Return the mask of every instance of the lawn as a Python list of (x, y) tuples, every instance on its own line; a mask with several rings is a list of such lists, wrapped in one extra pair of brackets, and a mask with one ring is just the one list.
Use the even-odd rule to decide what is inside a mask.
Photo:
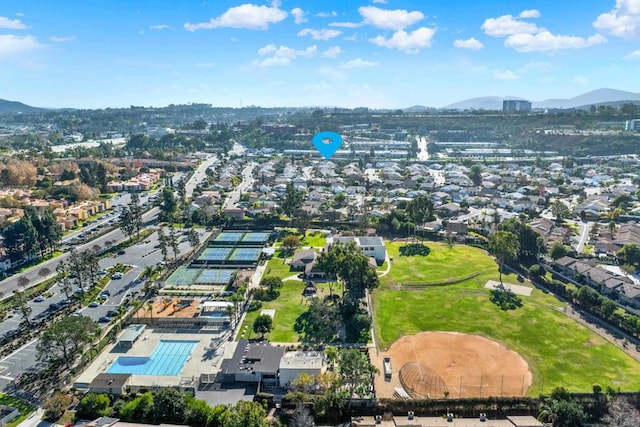
[(281, 251), (277, 250), (275, 255), (272, 259), (268, 261), (264, 276), (274, 276), (279, 277), (284, 279), (285, 278), (298, 274), (299, 272), (291, 270), (290, 265), (285, 263), (286, 258), (281, 257)]
[[(273, 324), (273, 330), (265, 336), (272, 342), (299, 342), (298, 335), (293, 328), (297, 318), (307, 310), (307, 298), (302, 295), (305, 285), (302, 281), (294, 280), (289, 280), (284, 282), (284, 286), (280, 290), (280, 295), (276, 300), (263, 302), (262, 309), (276, 309)], [(247, 313), (244, 322), (240, 331), (247, 325), (247, 333), (244, 338), (255, 338), (259, 336), (252, 332), (252, 326), (255, 319), (260, 313), (261, 309)], [(328, 295), (328, 286), (322, 283), (316, 284), (319, 296)]]
[[(497, 267), (491, 258), (479, 249), (459, 246), (451, 248), (435, 243), (428, 243), (432, 253), (425, 257), (397, 257), (398, 245), (389, 244), (390, 256), (394, 257), (390, 274), (383, 278), (381, 287), (375, 291), (373, 299), (376, 337), (379, 348), (387, 348), (399, 337), (429, 330), (452, 331), (481, 335), (503, 343), (523, 356), (527, 361), (534, 377), (528, 395), (535, 396), (543, 392), (549, 393), (554, 387), (563, 386), (574, 392), (591, 392), (594, 384), (624, 390), (637, 390), (640, 386), (640, 365), (626, 354), (594, 333), (564, 315), (560, 309), (565, 305), (554, 297), (535, 289), (530, 297), (522, 297), (525, 306), (511, 311), (503, 311), (489, 301), (489, 291), (484, 288), (487, 278), (498, 279)], [(440, 286), (429, 286), (419, 290), (396, 290), (390, 286), (395, 280), (402, 283), (417, 283), (405, 269), (430, 279), (462, 276), (476, 270), (483, 271), (481, 275), (452, 285)], [(512, 276), (508, 281), (515, 283)], [(493, 264), (493, 273), (489, 268)]]
[(301, 246), (307, 246), (318, 247), (323, 248), (326, 243), (326, 234), (322, 232), (318, 231), (306, 231), (305, 237), (301, 242)]
[(35, 407), (21, 400), (9, 395), (1, 394), (0, 392), (0, 405), (10, 406), (18, 409), (21, 414), (10, 422), (6, 424), (6, 427), (11, 427), (16, 426), (26, 419), (35, 409)]
[[(431, 250), (427, 256), (400, 256), (400, 251), (404, 244), (405, 243), (387, 243), (387, 252), (389, 257), (394, 259), (389, 274), (380, 279), (383, 285), (408, 285), (429, 284), (466, 277), (475, 273), (480, 273), (480, 278), (486, 279), (497, 274), (497, 266), (493, 259), (483, 251), (473, 247), (461, 245), (449, 246), (443, 243), (433, 242), (427, 242), (426, 246)], [(512, 278), (504, 280), (515, 280)]]

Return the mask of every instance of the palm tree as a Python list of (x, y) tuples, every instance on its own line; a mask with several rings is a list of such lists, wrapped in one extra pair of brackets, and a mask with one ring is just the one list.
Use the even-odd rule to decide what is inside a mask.
[(148, 302), (146, 308), (147, 311), (150, 315), (150, 323), (152, 327), (153, 325), (153, 302)]

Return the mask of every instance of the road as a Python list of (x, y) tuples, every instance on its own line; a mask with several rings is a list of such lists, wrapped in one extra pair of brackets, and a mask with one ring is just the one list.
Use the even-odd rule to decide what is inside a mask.
[[(111, 310), (121, 305), (127, 296), (133, 296), (141, 290), (144, 283), (138, 279), (147, 266), (156, 266), (162, 259), (157, 233), (153, 233), (146, 240), (126, 249), (125, 254), (102, 258), (99, 262), (100, 268), (105, 270), (119, 263), (133, 267), (120, 279), (111, 279), (104, 288), (110, 292), (109, 298), (96, 307), (84, 307), (78, 310), (79, 313), (97, 321)], [(9, 390), (17, 376), (26, 370), (38, 365), (36, 346), (37, 339), (28, 343), (0, 361), (0, 389)], [(61, 256), (41, 264), (23, 273), (0, 282), (3, 291), (8, 295), (18, 288), (18, 277), (26, 277), (32, 286), (46, 278), (41, 274), (42, 268), (48, 268), (52, 276), (59, 262), (68, 258), (70, 254), (66, 253)], [(57, 283), (50, 288), (51, 296), (40, 303), (33, 301), (29, 303), (32, 309), (31, 320), (42, 318), (52, 311), (50, 304), (59, 302), (66, 298)], [(108, 240), (113, 245), (126, 239), (121, 230), (117, 228), (84, 244), (74, 246), (77, 250), (81, 251), (99, 246), (103, 248)], [(206, 159), (194, 173), (187, 183), (191, 191), (204, 179), (206, 169), (218, 160), (214, 156)], [(22, 319), (17, 314), (0, 323), (0, 334), (17, 328)], [(142, 214), (143, 223), (147, 224), (154, 223), (160, 210), (157, 206)], [(181, 256), (192, 250), (185, 235), (180, 238), (177, 256)], [(113, 205), (117, 207), (130, 203), (130, 196), (125, 194), (114, 197)], [(117, 216), (111, 214), (88, 228), (97, 228), (102, 222), (107, 224)], [(200, 241), (206, 240), (211, 233), (198, 228)], [(69, 242), (83, 231), (79, 231), (64, 237)], [(148, 195), (141, 196), (141, 203), (148, 203)]]
[(187, 199), (191, 199), (194, 190), (197, 185), (203, 181), (206, 177), (206, 171), (209, 167), (217, 165), (219, 162), (218, 156), (209, 154), (210, 157), (206, 158), (198, 167), (193, 173), (191, 177), (185, 185), (185, 193)]
[[(124, 255), (104, 258), (99, 261), (100, 268), (106, 269), (119, 263), (129, 265), (133, 267), (121, 279), (110, 280), (104, 289), (108, 290), (111, 294), (109, 298), (97, 307), (83, 307), (77, 311), (83, 315), (97, 321), (109, 311), (123, 304), (124, 299), (140, 292), (145, 282), (138, 279), (146, 267), (157, 265), (162, 259), (162, 255), (157, 247), (159, 243), (157, 232), (150, 236), (145, 241), (127, 248)], [(6, 389), (18, 375), (28, 369), (37, 365), (37, 340), (34, 340), (0, 360), (0, 389)], [(33, 308), (32, 319), (37, 316), (36, 312), (40, 313), (48, 310), (49, 304), (60, 301), (67, 298), (55, 284), (50, 291), (54, 294), (43, 303), (32, 303)], [(192, 250), (185, 236), (180, 239), (178, 257)], [(204, 241), (211, 233), (202, 229), (198, 229), (200, 240)], [(100, 323), (104, 328), (109, 323)]]
[(580, 233), (578, 242), (576, 246), (576, 253), (580, 253), (584, 251), (584, 248), (588, 241), (593, 223), (589, 222), (584, 222), (575, 222), (579, 225)]
[(240, 199), (242, 194), (252, 185), (254, 180), (252, 175), (253, 171), (257, 164), (252, 162), (244, 168), (241, 174), (242, 181), (235, 189), (228, 193), (223, 205), (223, 209), (234, 208), (238, 208), (238, 203)]

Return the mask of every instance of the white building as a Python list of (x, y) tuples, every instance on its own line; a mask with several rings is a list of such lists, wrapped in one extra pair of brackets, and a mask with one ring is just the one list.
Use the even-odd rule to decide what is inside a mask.
[(279, 368), (279, 382), (282, 387), (289, 387), (292, 381), (294, 381), (300, 374), (305, 373), (314, 376), (320, 375), (325, 370), (324, 356), (322, 352), (304, 351), (293, 351), (286, 352), (280, 361)]
[(640, 131), (640, 119), (634, 119), (626, 121), (625, 130), (630, 131)]
[(355, 242), (358, 247), (362, 250), (364, 254), (374, 258), (378, 264), (382, 264), (386, 258), (386, 247), (382, 238), (378, 236), (348, 236), (346, 237), (336, 237), (332, 239), (327, 239), (327, 244), (330, 245), (335, 242), (340, 242), (344, 244), (350, 242)]

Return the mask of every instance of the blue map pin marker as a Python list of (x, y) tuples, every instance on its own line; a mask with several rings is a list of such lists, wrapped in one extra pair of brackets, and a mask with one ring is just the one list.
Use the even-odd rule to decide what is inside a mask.
[(312, 142), (316, 148), (325, 159), (329, 159), (341, 146), (343, 142), (342, 137), (338, 134), (334, 132), (326, 131), (315, 134), (312, 139)]

